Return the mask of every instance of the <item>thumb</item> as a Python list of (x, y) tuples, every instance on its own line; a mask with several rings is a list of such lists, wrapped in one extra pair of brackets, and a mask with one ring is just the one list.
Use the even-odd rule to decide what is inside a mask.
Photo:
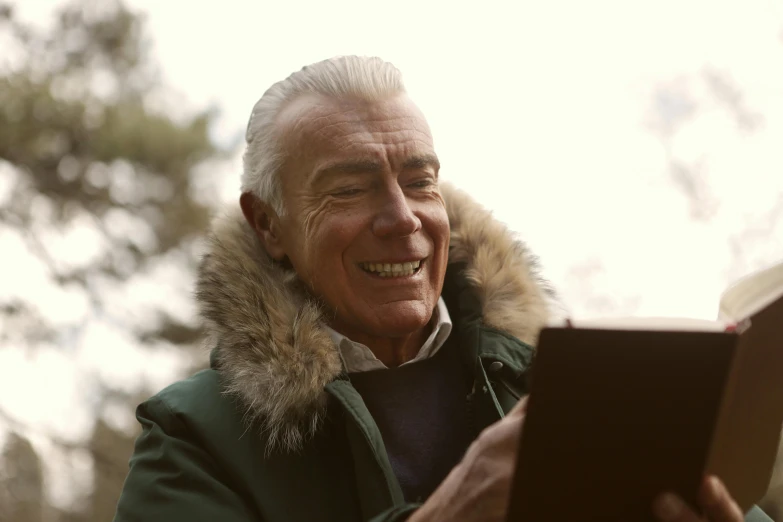
[(524, 416), (526, 412), (529, 395), (526, 395), (520, 399), (514, 407), (510, 411), (507, 416)]

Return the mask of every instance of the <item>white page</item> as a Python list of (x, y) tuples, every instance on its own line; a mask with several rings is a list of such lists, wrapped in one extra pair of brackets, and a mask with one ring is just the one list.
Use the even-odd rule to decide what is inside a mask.
[(765, 269), (751, 274), (739, 280), (733, 284), (722, 294), (719, 309), (719, 319), (725, 321), (737, 322), (749, 317), (774, 301), (783, 294), (783, 261)]

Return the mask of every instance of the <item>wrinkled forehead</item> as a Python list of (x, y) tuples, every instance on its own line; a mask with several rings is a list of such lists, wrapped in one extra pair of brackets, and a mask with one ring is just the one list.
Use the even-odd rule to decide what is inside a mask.
[(318, 157), (387, 155), (391, 152), (400, 157), (412, 154), (434, 154), (434, 144), (429, 126), (422, 112), (405, 94), (377, 101), (353, 99), (338, 99), (313, 95), (303, 96), (291, 102), (279, 115), (276, 121), (287, 155), (317, 161)]

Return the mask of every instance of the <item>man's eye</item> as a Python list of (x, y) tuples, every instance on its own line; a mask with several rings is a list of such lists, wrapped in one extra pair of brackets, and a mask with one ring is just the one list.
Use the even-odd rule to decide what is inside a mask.
[(337, 197), (349, 197), (357, 195), (361, 192), (361, 189), (355, 188), (345, 188), (347, 189), (342, 189), (334, 192), (333, 195)]
[(417, 181), (415, 182), (410, 184), (409, 186), (413, 188), (424, 188), (428, 187), (432, 185), (432, 181), (428, 179)]

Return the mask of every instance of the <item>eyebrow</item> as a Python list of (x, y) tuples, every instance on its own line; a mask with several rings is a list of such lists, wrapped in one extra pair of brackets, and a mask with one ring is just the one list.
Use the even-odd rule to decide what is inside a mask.
[(372, 160), (352, 160), (350, 161), (340, 162), (329, 165), (319, 170), (316, 177), (340, 173), (345, 174), (352, 174), (375, 173), (381, 172), (383, 168), (379, 162)]
[[(316, 174), (316, 178), (320, 178), (331, 175), (338, 174), (372, 174), (381, 172), (384, 168), (382, 164), (374, 160), (369, 159), (365, 160), (351, 160), (332, 164), (319, 169)], [(412, 170), (425, 168), (429, 166), (433, 167), (437, 172), (440, 168), (440, 163), (437, 157), (433, 154), (425, 154), (411, 157), (405, 160), (402, 165), (402, 170)]]
[(410, 158), (403, 162), (403, 170), (410, 169), (420, 169), (430, 166), (434, 167), (436, 171), (440, 169), (440, 163), (437, 157), (433, 154), (423, 154), (425, 155), (415, 156)]

